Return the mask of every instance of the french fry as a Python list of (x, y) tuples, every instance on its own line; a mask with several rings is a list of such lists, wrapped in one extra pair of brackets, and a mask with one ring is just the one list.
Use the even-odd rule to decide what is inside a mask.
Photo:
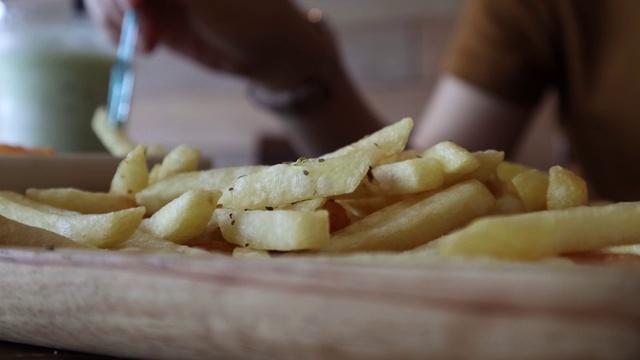
[(143, 208), (136, 208), (118, 211), (106, 214), (86, 215), (51, 207), (33, 201), (19, 194), (10, 192), (0, 192), (0, 215), (27, 225), (44, 229), (69, 238), (79, 243), (100, 248), (115, 247), (128, 239), (133, 234), (140, 224), (145, 212)]
[(546, 202), (547, 192), (549, 185), (549, 175), (534, 169), (530, 169), (516, 175), (511, 181), (519, 198), (521, 199), (524, 206), (527, 211), (538, 211), (546, 209)]
[(315, 249), (326, 245), (329, 239), (329, 216), (327, 210), (321, 210), (313, 212), (303, 212), (284, 210), (275, 210), (271, 211), (261, 210), (249, 210), (217, 209), (215, 213), (223, 235), (228, 242), (257, 250), (272, 250), (285, 251)]
[(338, 203), (347, 211), (352, 219), (361, 219), (373, 213), (403, 200), (415, 197), (416, 193), (412, 195), (379, 196), (361, 199), (344, 199), (334, 200)]
[(587, 205), (588, 201), (588, 192), (586, 183), (583, 179), (572, 172), (559, 166), (554, 166), (549, 171), (549, 183), (546, 196), (547, 208), (551, 210), (555, 210)]
[(206, 229), (216, 207), (217, 202), (221, 195), (220, 192), (198, 189), (188, 191), (162, 208), (150, 218), (143, 220), (140, 229), (155, 236), (178, 244), (183, 244), (203, 233)]
[(264, 250), (257, 250), (249, 248), (237, 247), (232, 251), (232, 257), (237, 258), (270, 259), (271, 257), (268, 251)]
[(636, 244), (640, 243), (640, 203), (619, 203), (598, 207), (580, 207), (561, 210), (553, 210), (506, 216), (492, 217), (477, 220), (467, 227), (439, 241), (439, 253), (443, 255), (488, 256), (518, 260), (532, 261), (567, 253), (595, 251), (607, 247)]
[(182, 145), (175, 148), (164, 157), (157, 176), (157, 181), (162, 180), (177, 174), (191, 172), (197, 170), (201, 155), (200, 151), (194, 148)]
[(54, 188), (52, 189), (28, 189), (26, 192), (26, 197), (37, 202), (58, 208), (85, 214), (103, 214), (137, 207), (134, 197), (129, 195), (120, 195), (108, 193), (89, 192), (71, 188)]
[(279, 207), (278, 209), (281, 210), (306, 211), (314, 211), (318, 210), (324, 206), (328, 198), (320, 197), (318, 198), (310, 199)]
[(146, 207), (148, 213), (152, 214), (156, 212), (171, 201), (177, 198), (189, 190), (200, 189), (212, 191), (222, 191), (229, 188), (233, 182), (238, 178), (262, 171), (268, 167), (264, 166), (247, 166), (245, 167), (236, 167), (216, 169), (179, 174), (158, 182), (144, 189), (136, 194), (136, 202), (140, 205)]
[(480, 163), (475, 156), (465, 149), (448, 140), (435, 145), (419, 155), (422, 158), (435, 160), (441, 163), (443, 167), (444, 183), (446, 185), (450, 185), (460, 180), (464, 176), (477, 169), (480, 165)]
[(493, 177), (496, 172), (498, 167), (504, 160), (504, 152), (492, 150), (471, 153), (480, 165), (474, 170), (460, 179), (461, 182), (467, 180), (476, 179), (482, 182), (486, 181)]
[(96, 111), (91, 123), (93, 131), (106, 149), (113, 155), (119, 157), (124, 157), (134, 149), (135, 145), (124, 131), (123, 129), (111, 126), (108, 121), (108, 113), (104, 107), (100, 107)]
[(496, 169), (496, 173), (500, 188), (496, 189), (499, 193), (506, 192), (511, 192), (512, 194), (516, 194), (516, 191), (512, 182), (513, 178), (519, 174), (532, 169), (532, 168), (519, 164), (507, 161), (501, 162)]
[(121, 195), (133, 195), (148, 186), (148, 182), (149, 176), (144, 147), (140, 145), (133, 150), (121, 161), (111, 182), (110, 193)]
[(414, 124), (413, 120), (408, 117), (396, 123), (388, 126), (356, 142), (331, 153), (325, 155), (319, 158), (327, 159), (345, 156), (346, 155), (364, 155), (369, 164), (375, 165), (380, 161), (388, 157), (403, 151), (407, 143)]
[(509, 193), (505, 193), (495, 198), (496, 200), (495, 205), (492, 214), (499, 215), (514, 214), (527, 212), (521, 200), (517, 195), (513, 195)]
[(148, 181), (148, 186), (150, 186), (158, 182), (159, 180), (159, 176), (161, 168), (161, 164), (155, 164), (149, 172)]
[(417, 196), (385, 208), (361, 220), (334, 234), (331, 238), (329, 244), (320, 250), (327, 252), (379, 251), (406, 250), (422, 245), (464, 225), (472, 220), (489, 212), (494, 204), (494, 197), (484, 185), (475, 179), (467, 182), (455, 185), (439, 193)]
[(14, 221), (0, 215), (0, 246), (35, 247), (43, 248), (47, 249), (64, 248), (92, 249), (92, 247), (78, 243), (68, 238), (47, 230), (36, 227), (29, 226), (19, 222)]
[(408, 160), (418, 158), (418, 157), (422, 151), (415, 149), (406, 149), (402, 151), (383, 158), (376, 163), (377, 166)]
[(435, 189), (441, 186), (444, 180), (444, 174), (443, 167), (440, 161), (429, 158), (415, 158), (407, 160), (373, 167), (367, 177), (363, 179), (364, 186), (373, 194), (395, 195), (417, 193)]
[(208, 252), (197, 248), (177, 244), (173, 242), (153, 236), (153, 235), (143, 231), (138, 230), (126, 241), (110, 250), (116, 250), (135, 253), (146, 253), (150, 252), (159, 253), (179, 253), (191, 255), (198, 255), (209, 254)]
[(360, 155), (347, 155), (328, 159), (306, 159), (295, 163), (275, 165), (261, 172), (238, 178), (229, 188), (224, 191), (220, 202), (224, 207), (236, 209), (269, 209), (318, 197), (329, 197), (351, 192), (356, 189), (367, 172), (369, 165)]

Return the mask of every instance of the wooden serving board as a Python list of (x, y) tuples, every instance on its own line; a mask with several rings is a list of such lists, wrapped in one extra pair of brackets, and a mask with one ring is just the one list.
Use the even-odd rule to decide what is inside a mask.
[(338, 261), (319, 262), (304, 260), (240, 260), (220, 256), (202, 258), (179, 255), (139, 255), (92, 251), (9, 249), (0, 249), (0, 339), (43, 346), (133, 358), (168, 359), (238, 358), (319, 359), (415, 359), (640, 359), (640, 272), (639, 268), (571, 266), (482, 262), (436, 262), (419, 266), (349, 264)]

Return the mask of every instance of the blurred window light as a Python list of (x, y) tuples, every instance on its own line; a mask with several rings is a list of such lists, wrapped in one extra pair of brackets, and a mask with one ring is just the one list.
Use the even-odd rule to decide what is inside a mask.
[(0, 1), (0, 21), (4, 19), (7, 14), (7, 7), (4, 1)]
[(313, 23), (317, 23), (323, 20), (323, 13), (320, 9), (316, 8), (313, 8), (308, 11), (307, 16), (309, 21)]

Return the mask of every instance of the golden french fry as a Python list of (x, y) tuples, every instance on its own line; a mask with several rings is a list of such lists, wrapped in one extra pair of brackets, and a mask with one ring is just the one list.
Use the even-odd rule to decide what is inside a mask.
[(422, 153), (419, 156), (426, 159), (432, 159), (440, 162), (443, 166), (444, 182), (445, 185), (450, 185), (460, 180), (466, 175), (477, 169), (480, 165), (480, 163), (475, 156), (465, 149), (448, 140), (435, 145)]
[(161, 166), (161, 164), (155, 164), (149, 172), (148, 182), (148, 186), (150, 186), (158, 182)]
[(587, 205), (588, 203), (588, 191), (586, 183), (583, 179), (572, 172), (559, 166), (554, 166), (549, 171), (549, 184), (546, 196), (547, 208), (551, 210), (556, 210)]
[(368, 163), (374, 165), (383, 159), (403, 151), (406, 145), (414, 124), (412, 119), (407, 118), (384, 128), (356, 142), (331, 153), (325, 155), (319, 158), (327, 159), (349, 155), (364, 155)]
[(494, 208), (490, 214), (501, 215), (522, 213), (527, 212), (521, 200), (517, 195), (513, 195), (509, 193), (504, 193), (497, 197)]
[(69, 238), (82, 244), (102, 248), (117, 246), (131, 236), (140, 225), (145, 212), (143, 208), (136, 208), (123, 210), (106, 214), (85, 215), (40, 204), (16, 193), (8, 192), (0, 192), (0, 215), (27, 225), (44, 229)]
[(516, 176), (521, 173), (532, 169), (532, 168), (519, 164), (507, 161), (503, 161), (503, 162), (499, 164), (496, 170), (497, 175), (500, 180), (506, 183), (509, 183)]
[(471, 180), (434, 194), (417, 196), (382, 209), (334, 234), (331, 238), (329, 244), (320, 250), (330, 252), (407, 250), (425, 244), (462, 226), (474, 219), (487, 213), (492, 209), (495, 200), (493, 196), (483, 184), (476, 180)]
[(608, 247), (640, 243), (640, 203), (620, 203), (597, 207), (580, 207), (561, 210), (552, 210), (514, 215), (491, 217), (477, 220), (467, 227), (439, 241), (439, 254), (446, 255), (489, 256), (529, 261), (542, 259), (566, 253), (593, 251)]
[(402, 161), (407, 160), (418, 158), (422, 151), (415, 149), (406, 149), (402, 151), (385, 157), (378, 161), (375, 165), (378, 166)]
[(219, 191), (212, 191), (197, 189), (188, 191), (159, 210), (150, 218), (143, 221), (140, 227), (141, 230), (150, 233), (157, 237), (179, 244), (183, 244), (203, 233), (206, 229), (213, 215), (217, 202), (221, 195)]
[(326, 210), (320, 210), (315, 212), (280, 210), (267, 211), (263, 210), (248, 210), (217, 209), (215, 213), (223, 235), (228, 242), (258, 250), (272, 250), (285, 251), (315, 249), (326, 245), (330, 236), (329, 215)]
[(72, 188), (54, 188), (52, 189), (28, 189), (26, 192), (26, 197), (37, 202), (61, 209), (78, 212), (84, 214), (101, 214), (138, 207), (133, 196), (108, 193), (89, 192)]
[(462, 177), (460, 181), (464, 181), (472, 179), (476, 179), (482, 182), (486, 181), (493, 177), (496, 172), (498, 167), (504, 160), (504, 152), (492, 150), (471, 153), (479, 163), (479, 167), (468, 174)]
[(140, 230), (138, 230), (125, 242), (110, 250), (117, 250), (138, 253), (144, 253), (148, 252), (155, 253), (179, 253), (193, 255), (198, 255), (209, 254), (209, 252), (196, 248), (177, 244), (168, 240), (162, 239)]
[(162, 180), (177, 174), (191, 172), (197, 170), (201, 155), (200, 151), (194, 148), (182, 145), (177, 147), (167, 154), (164, 158), (158, 174), (157, 181)]
[(179, 174), (158, 182), (137, 193), (136, 196), (136, 202), (140, 205), (146, 207), (148, 213), (152, 214), (156, 212), (171, 201), (177, 198), (189, 190), (200, 189), (212, 191), (222, 191), (229, 188), (233, 182), (238, 178), (262, 171), (269, 167), (263, 166), (247, 166), (245, 167), (236, 167), (216, 169)]
[(501, 162), (496, 169), (497, 181), (495, 190), (499, 193), (509, 192), (516, 195), (516, 191), (512, 182), (513, 178), (519, 174), (532, 169), (532, 168), (519, 164), (507, 161)]
[(283, 206), (278, 208), (280, 210), (306, 211), (315, 211), (320, 209), (324, 206), (328, 199), (321, 197), (313, 199), (306, 200), (291, 204)]
[(367, 172), (369, 165), (360, 155), (347, 155), (328, 159), (306, 159), (295, 163), (275, 165), (263, 171), (239, 178), (223, 192), (220, 202), (224, 207), (236, 209), (270, 209), (297, 202), (319, 197), (329, 197), (351, 192), (356, 189)]
[(0, 246), (23, 247), (36, 247), (48, 249), (63, 248), (71, 248), (92, 249), (92, 247), (78, 243), (68, 238), (47, 230), (36, 227), (29, 226), (19, 222), (0, 216)]
[(251, 258), (266, 259), (270, 259), (271, 257), (268, 251), (264, 250), (257, 250), (249, 248), (237, 247), (232, 251), (232, 257), (237, 258)]
[(530, 169), (518, 174), (511, 180), (517, 194), (522, 201), (524, 206), (527, 211), (538, 211), (546, 209), (546, 202), (547, 192), (549, 185), (549, 175), (534, 169)]
[(104, 107), (100, 107), (96, 111), (91, 123), (93, 131), (106, 149), (113, 155), (117, 157), (124, 157), (134, 149), (135, 145), (124, 131), (122, 128), (111, 126), (108, 121), (108, 113)]
[(360, 199), (344, 199), (336, 200), (349, 214), (352, 219), (358, 220), (384, 208), (392, 205), (401, 201), (416, 197), (415, 193), (411, 195), (382, 196)]
[(429, 158), (414, 158), (408, 160), (377, 166), (373, 168), (363, 180), (363, 184), (371, 193), (379, 195), (394, 195), (418, 193), (438, 188), (443, 184), (444, 178), (444, 174), (443, 167), (440, 161)]
[(132, 151), (121, 161), (111, 182), (110, 193), (122, 195), (133, 195), (147, 187), (149, 176), (144, 147), (140, 145)]

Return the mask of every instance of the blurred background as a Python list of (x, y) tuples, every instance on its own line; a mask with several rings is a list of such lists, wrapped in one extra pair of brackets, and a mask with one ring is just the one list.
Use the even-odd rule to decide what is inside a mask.
[[(283, 134), (283, 126), (270, 114), (254, 107), (245, 96), (245, 82), (225, 75), (213, 73), (166, 51), (160, 50), (151, 55), (138, 57), (136, 61), (136, 88), (129, 131), (134, 140), (144, 144), (159, 143), (171, 147), (185, 143), (199, 148), (219, 166), (242, 165), (257, 163), (270, 163), (292, 159)], [(439, 73), (441, 61), (453, 32), (463, 0), (297, 0), (302, 12), (320, 11), (338, 38), (344, 61), (366, 99), (385, 121), (392, 122), (408, 116), (418, 119), (423, 111)], [(553, 120), (553, 96), (545, 105), (518, 152), (517, 159), (528, 165), (543, 168), (559, 162), (558, 157), (563, 151), (563, 141), (556, 130)], [(38, 3), (54, 3), (58, 6), (81, 6), (81, 1), (43, 1)], [(88, 31), (85, 27), (75, 31)]]

